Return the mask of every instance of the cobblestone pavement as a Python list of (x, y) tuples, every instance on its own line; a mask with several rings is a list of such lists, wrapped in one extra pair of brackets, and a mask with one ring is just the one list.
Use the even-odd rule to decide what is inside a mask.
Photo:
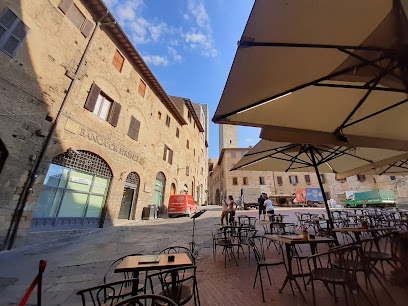
[[(191, 240), (192, 226), (191, 218), (160, 219), (144, 221), (133, 221), (116, 227), (91, 231), (79, 236), (29, 246), (0, 253), (0, 305), (17, 305), (37, 273), (39, 260), (43, 259), (48, 261), (43, 281), (43, 305), (80, 305), (81, 301), (76, 294), (78, 290), (100, 284), (108, 266), (115, 259), (127, 254), (136, 253), (153, 254), (168, 246), (181, 245), (187, 246)], [(256, 269), (256, 263), (252, 253), (249, 266), (248, 257), (244, 258), (241, 253), (237, 265), (232, 261), (227, 261), (227, 267), (224, 269), (224, 258), (221, 249), (217, 249), (216, 261), (213, 260), (212, 249), (211, 226), (219, 221), (220, 207), (209, 206), (206, 213), (196, 220), (196, 242), (200, 258), (197, 262), (198, 270), (198, 281), (201, 305), (262, 305), (269, 304), (292, 305), (306, 305), (296, 288), (294, 297), (288, 285), (280, 294), (278, 290), (287, 274), (282, 266), (270, 267), (271, 285), (263, 272), (266, 303), (262, 302), (259, 279), (254, 290), (253, 285)], [(408, 289), (390, 285), (389, 281), (385, 284), (396, 300), (396, 305), (406, 305)], [(335, 305), (334, 300), (320, 283), (317, 287), (317, 299), (319, 305)], [(380, 305), (391, 304), (377, 283), (373, 283), (380, 299)], [(277, 208), (277, 213), (289, 214), (288, 221), (296, 221), (292, 208)], [(312, 304), (310, 284), (305, 292), (300, 278), (299, 280), (309, 304)], [(257, 210), (239, 211), (237, 215), (243, 214), (257, 216)], [(346, 304), (342, 290), (338, 290), (339, 300), (338, 305)], [(359, 305), (368, 304), (358, 295), (354, 294)], [(272, 246), (269, 250), (272, 257), (280, 256)], [(29, 302), (35, 304), (35, 290)], [(322, 213), (324, 209), (313, 209), (314, 212)], [(259, 225), (259, 233), (264, 232)], [(246, 257), (249, 251), (244, 248)], [(192, 301), (187, 305), (193, 305)]]

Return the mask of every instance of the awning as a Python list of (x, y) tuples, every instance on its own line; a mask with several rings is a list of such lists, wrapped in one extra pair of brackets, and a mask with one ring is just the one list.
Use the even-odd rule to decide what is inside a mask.
[(219, 123), (265, 127), (263, 139), (303, 143), (314, 143), (306, 137), (324, 139), (320, 144), (362, 147), (377, 147), (396, 150), (408, 150), (408, 126), (405, 119), (408, 109), (407, 89), (408, 45), (408, 24), (405, 11), (408, 7), (408, 1), (392, 0), (319, 0), (313, 1), (291, 0), (256, 0), (240, 42), (236, 55), (213, 121)]

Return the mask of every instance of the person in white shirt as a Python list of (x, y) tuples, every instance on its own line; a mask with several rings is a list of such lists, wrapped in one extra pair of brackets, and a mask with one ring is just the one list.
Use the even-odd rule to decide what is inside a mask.
[(265, 195), (265, 200), (264, 204), (266, 208), (266, 212), (269, 218), (271, 219), (271, 218), (274, 214), (274, 207), (272, 201), (269, 199), (268, 198), (266, 194)]
[(230, 201), (228, 200), (226, 195), (225, 194), (222, 203), (222, 208), (221, 221), (221, 225), (225, 224), (224, 223), (224, 217), (227, 225), (228, 225), (228, 213), (229, 205)]

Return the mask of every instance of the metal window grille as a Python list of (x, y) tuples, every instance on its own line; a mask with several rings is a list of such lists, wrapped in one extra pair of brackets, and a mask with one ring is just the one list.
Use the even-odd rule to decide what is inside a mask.
[(104, 177), (110, 178), (112, 177), (112, 173), (109, 167), (106, 162), (97, 155), (91, 152), (87, 151), (79, 151), (73, 152), (69, 149), (68, 151), (57, 156), (53, 158), (52, 163), (55, 164), (73, 169), (82, 171)]
[(129, 174), (126, 179), (126, 182), (134, 185), (138, 185), (139, 183), (139, 177), (137, 173), (136, 172), (133, 172), (129, 173)]
[(160, 172), (156, 175), (156, 180), (158, 181), (165, 182), (166, 179), (164, 173)]

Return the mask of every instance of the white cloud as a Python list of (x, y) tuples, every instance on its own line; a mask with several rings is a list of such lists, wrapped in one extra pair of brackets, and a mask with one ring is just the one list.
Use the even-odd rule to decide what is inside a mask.
[(147, 29), (149, 25), (149, 23), (143, 18), (138, 18), (133, 21), (128, 25), (131, 31), (131, 36), (134, 42), (134, 43), (139, 44), (145, 43), (149, 41), (150, 40), (146, 37), (147, 35)]
[(247, 138), (246, 137), (245, 142), (249, 143), (253, 143), (254, 141), (254, 139), (252, 138)]
[(195, 17), (197, 25), (202, 28), (208, 28), (210, 27), (208, 14), (207, 13), (202, 0), (189, 0), (188, 3), (188, 8), (191, 14)]
[(187, 34), (186, 35), (186, 42), (199, 43), (203, 44), (205, 43), (207, 38), (204, 34), (200, 33), (189, 33)]
[(104, 2), (105, 2), (107, 6), (111, 8), (117, 4), (118, 0), (104, 0)]
[(172, 48), (173, 47), (168, 47), (168, 52), (173, 56), (173, 60), (176, 62), (181, 62), (182, 60), (182, 56), (177, 53), (176, 49)]
[(189, 18), (190, 18), (188, 14), (184, 14), (183, 17), (185, 20), (189, 20)]
[(164, 65), (162, 66), (166, 66), (170, 63), (169, 62), (167, 58), (167, 57), (155, 55), (151, 56), (147, 55), (148, 56), (143, 56), (143, 60), (144, 59), (146, 63), (151, 64), (155, 66)]
[[(118, 20), (121, 25), (126, 25), (124, 24), (128, 21), (133, 21), (140, 11), (143, 4), (143, 0), (131, 0), (117, 6), (115, 11), (118, 18)], [(116, 3), (115, 0), (112, 1)]]
[(153, 39), (153, 40), (157, 41), (160, 37), (165, 30), (166, 32), (167, 26), (164, 22), (159, 23), (161, 24), (155, 25), (151, 25), (149, 26), (149, 30)]

